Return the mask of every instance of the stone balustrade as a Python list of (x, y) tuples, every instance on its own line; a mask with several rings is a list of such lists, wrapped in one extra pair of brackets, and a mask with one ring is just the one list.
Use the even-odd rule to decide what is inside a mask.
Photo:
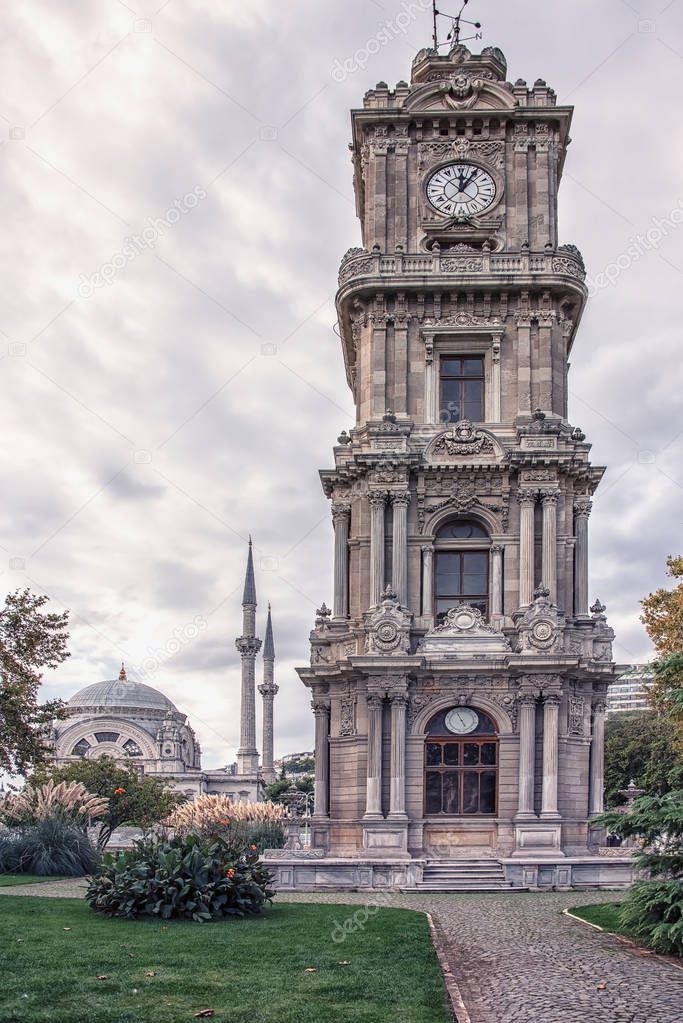
[(377, 250), (350, 250), (342, 261), (339, 273), (339, 285), (343, 286), (354, 279), (366, 277), (417, 276), (469, 276), (474, 274), (516, 277), (521, 274), (552, 274), (570, 277), (581, 282), (585, 281), (586, 273), (582, 260), (572, 246), (555, 250), (548, 250), (539, 253), (523, 250), (518, 253), (495, 253), (485, 250), (460, 251), (456, 252), (436, 251), (415, 254), (405, 253), (399, 249), (393, 254), (384, 254)]

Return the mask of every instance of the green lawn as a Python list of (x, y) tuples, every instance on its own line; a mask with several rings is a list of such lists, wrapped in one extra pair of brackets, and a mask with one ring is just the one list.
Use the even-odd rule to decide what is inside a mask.
[[(132, 922), (99, 918), (81, 900), (4, 896), (0, 901), (0, 945), (3, 955), (0, 1019), (4, 1023), (171, 1023), (190, 1020), (202, 1009), (215, 1009), (215, 1020), (233, 1023), (446, 1023), (450, 1019), (443, 982), (424, 915), (409, 911), (382, 909), (367, 916), (359, 906), (274, 904), (260, 917), (209, 924)], [(362, 925), (338, 944), (331, 939), (342, 934), (340, 925), (354, 915)]]
[(619, 921), (619, 911), (621, 907), (621, 903), (607, 903), (590, 905), (570, 909), (570, 913), (598, 926), (611, 933), (615, 933), (626, 934)]
[(4, 887), (22, 885), (46, 882), (61, 879), (53, 876), (42, 876), (23, 874), (0, 874), (0, 887)]

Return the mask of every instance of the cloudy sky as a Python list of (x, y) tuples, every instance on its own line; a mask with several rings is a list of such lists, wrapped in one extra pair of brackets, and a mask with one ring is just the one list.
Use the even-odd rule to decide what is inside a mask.
[[(44, 695), (65, 697), (89, 682), (115, 676), (122, 658), (138, 678), (164, 690), (193, 721), (205, 750), (205, 767), (229, 763), (238, 744), (240, 604), (247, 536), (253, 532), (261, 630), (267, 599), (273, 603), (277, 653), (276, 755), (312, 746), (312, 722), (306, 693), (293, 668), (307, 661), (307, 637), (317, 605), (331, 601), (332, 531), (316, 470), (329, 465), (335, 436), (353, 420), (334, 323), (335, 276), (341, 255), (359, 240), (352, 195), (348, 112), (377, 81), (408, 79), (412, 55), (430, 41), (431, 17), (425, 0), (166, 0), (35, 0), (4, 7), (0, 40), (0, 118), (2, 310), (0, 325), (2, 468), (0, 588), (31, 587), (72, 612), (71, 659), (45, 680)], [(666, 553), (680, 549), (683, 486), (679, 299), (683, 286), (682, 0), (514, 0), (474, 0), (471, 16), (484, 21), (484, 45), (499, 45), (508, 57), (510, 80), (545, 78), (576, 112), (561, 198), (563, 241), (579, 244), (596, 285), (572, 358), (570, 419), (592, 439), (594, 461), (609, 466), (592, 515), (592, 597), (602, 597), (616, 631), (619, 662), (644, 660), (651, 651), (638, 618), (640, 597), (663, 583)]]

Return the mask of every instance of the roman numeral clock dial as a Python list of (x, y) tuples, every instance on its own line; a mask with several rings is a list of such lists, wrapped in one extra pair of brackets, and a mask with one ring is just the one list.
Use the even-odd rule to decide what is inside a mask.
[(464, 218), (483, 213), (492, 205), (496, 197), (496, 185), (491, 175), (481, 167), (465, 163), (454, 163), (440, 168), (429, 178), (426, 188), (427, 197), (431, 205), (440, 213), (458, 218)]

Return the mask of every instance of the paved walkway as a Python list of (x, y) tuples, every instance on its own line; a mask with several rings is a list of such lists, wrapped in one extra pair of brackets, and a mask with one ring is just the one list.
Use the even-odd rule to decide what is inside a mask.
[[(378, 894), (374, 901), (362, 893), (339, 893), (281, 894), (277, 899), (290, 902), (319, 902), (417, 909), (430, 912), (447, 946), (450, 964), (472, 1023), (676, 1023), (683, 1021), (683, 969), (628, 947), (616, 939), (563, 916), (562, 909), (597, 902), (621, 900), (624, 893), (590, 892), (466, 895)], [(84, 883), (78, 879), (0, 889), (0, 895), (37, 895), (83, 897)], [(361, 912), (356, 918), (368, 929), (374, 926), (374, 915)], [(339, 913), (340, 927), (351, 915), (347, 914)]]

